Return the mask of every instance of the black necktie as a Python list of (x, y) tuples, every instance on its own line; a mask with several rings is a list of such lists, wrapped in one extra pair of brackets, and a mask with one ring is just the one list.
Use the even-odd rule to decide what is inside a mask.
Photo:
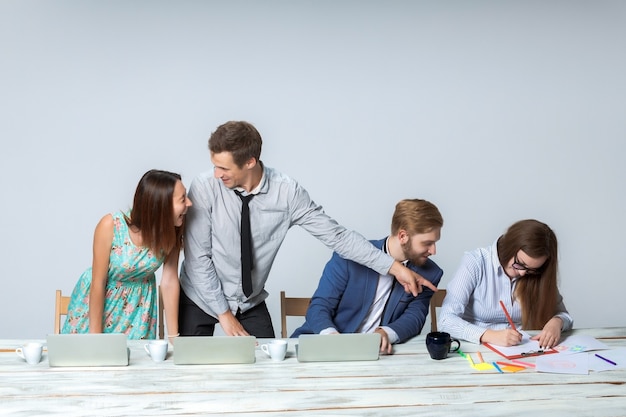
[(235, 191), (236, 193), (242, 201), (241, 220), (241, 254), (242, 276), (242, 286), (244, 294), (248, 297), (252, 292), (252, 285), (251, 272), (253, 268), (252, 255), (252, 244), (249, 213), (249, 201), (255, 196), (251, 194), (244, 196), (239, 192)]

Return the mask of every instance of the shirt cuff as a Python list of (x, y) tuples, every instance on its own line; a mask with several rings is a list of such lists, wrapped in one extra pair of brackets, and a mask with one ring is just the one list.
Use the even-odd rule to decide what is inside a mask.
[(572, 327), (572, 322), (573, 322), (570, 315), (566, 313), (562, 312), (555, 315), (554, 317), (560, 318), (562, 320), (562, 324), (561, 331), (567, 331), (571, 329)]
[(390, 345), (391, 344), (395, 344), (399, 341), (399, 337), (395, 331), (391, 328), (387, 326), (378, 326), (382, 329), (387, 333)]
[(322, 335), (326, 335), (335, 333), (339, 333), (335, 328), (331, 327), (324, 329), (318, 334)]

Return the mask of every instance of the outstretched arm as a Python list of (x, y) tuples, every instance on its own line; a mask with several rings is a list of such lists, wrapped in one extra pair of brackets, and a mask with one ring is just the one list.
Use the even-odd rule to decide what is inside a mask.
[(417, 273), (413, 271), (397, 261), (394, 261), (389, 271), (404, 288), (406, 292), (411, 294), (416, 297), (423, 291), (423, 286), (430, 288), (433, 292), (437, 292), (437, 287)]
[(424, 284), (436, 292), (436, 287), (431, 285), (427, 280), (403, 265), (392, 257), (379, 249), (357, 232), (347, 229), (325, 213), (321, 207), (313, 202), (304, 188), (297, 186), (291, 198), (290, 207), (293, 223), (302, 227), (332, 250), (344, 258), (365, 266), (381, 274), (391, 274), (402, 284), (406, 292), (417, 296), (422, 290)]
[(112, 216), (109, 214), (103, 217), (97, 225), (94, 234), (93, 249), (92, 272), (92, 279), (89, 296), (89, 333), (102, 333), (103, 331), (105, 293), (108, 276), (109, 260), (112, 247), (114, 228), (114, 221)]

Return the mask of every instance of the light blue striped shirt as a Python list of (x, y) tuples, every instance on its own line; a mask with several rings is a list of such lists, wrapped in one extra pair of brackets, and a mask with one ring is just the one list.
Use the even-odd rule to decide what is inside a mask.
[[(324, 213), (323, 208), (312, 200), (306, 190), (291, 178), (264, 165), (264, 172), (259, 186), (249, 204), (253, 248), (252, 293), (248, 299), (244, 294), (241, 283), (240, 225), (241, 215), (241, 201), (234, 191), (224, 186), (221, 180), (214, 178), (212, 171), (201, 174), (192, 181), (188, 194), (193, 204), (187, 211), (184, 254), (180, 276), (181, 287), (187, 296), (200, 308), (214, 318), (228, 310), (234, 313), (239, 309), (245, 311), (259, 304), (267, 298), (268, 294), (264, 289), (273, 262), (290, 227), (298, 225), (343, 257), (364, 265), (382, 274), (386, 274), (395, 260), (374, 246), (360, 234), (348, 230)], [(294, 271), (293, 279), (302, 279), (299, 271)]]
[[(487, 328), (497, 330), (509, 327), (507, 319), (499, 303), (502, 299), (516, 327), (521, 328), (521, 306), (513, 297), (516, 281), (509, 278), (500, 264), (497, 252), (497, 239), (491, 247), (481, 248), (465, 253), (461, 264), (454, 277), (447, 286), (447, 293), (438, 320), (438, 330), (449, 333), (453, 337), (480, 344), (480, 338)], [(573, 321), (566, 309), (561, 295), (558, 294), (557, 316), (563, 320), (562, 332), (571, 329)]]

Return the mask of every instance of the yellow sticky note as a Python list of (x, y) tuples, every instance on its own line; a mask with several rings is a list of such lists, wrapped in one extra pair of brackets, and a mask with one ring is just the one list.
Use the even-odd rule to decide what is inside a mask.
[(481, 370), (490, 370), (494, 369), (493, 365), (489, 363), (483, 362), (480, 363), (472, 365), (474, 369)]
[(477, 370), (488, 370), (493, 369), (493, 366), (489, 363), (481, 362), (477, 364), (472, 359), (470, 354), (466, 354), (466, 358), (469, 362), (472, 367), (473, 368)]

